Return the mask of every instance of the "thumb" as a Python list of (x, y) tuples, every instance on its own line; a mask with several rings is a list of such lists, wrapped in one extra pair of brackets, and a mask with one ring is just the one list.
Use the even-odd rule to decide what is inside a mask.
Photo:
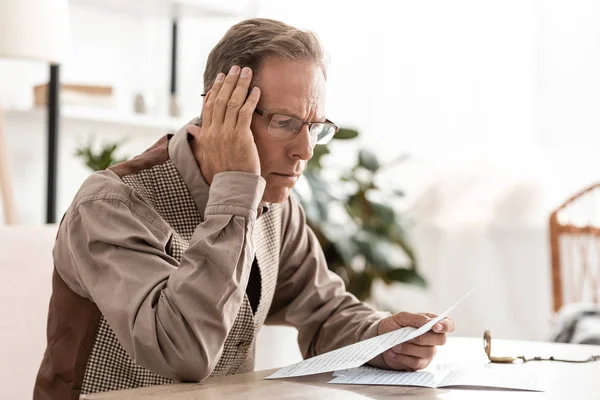
[(419, 328), (424, 325), (432, 319), (428, 316), (423, 314), (410, 313), (406, 312), (401, 312), (392, 316), (393, 320), (401, 327), (409, 326)]
[(382, 320), (379, 324), (378, 329), (378, 334), (382, 334), (408, 326), (418, 328), (427, 323), (431, 319), (427, 315), (404, 312), (400, 312)]

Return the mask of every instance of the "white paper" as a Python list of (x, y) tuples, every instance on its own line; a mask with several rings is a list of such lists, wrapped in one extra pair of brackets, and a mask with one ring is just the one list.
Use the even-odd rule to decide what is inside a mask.
[(416, 386), (434, 388), (465, 387), (479, 387), (513, 389), (533, 391), (544, 391), (545, 383), (540, 376), (522, 371), (509, 373), (483, 369), (442, 371), (430, 372), (426, 371), (412, 372), (405, 372), (385, 370), (369, 367), (362, 367), (354, 369), (336, 372), (333, 379), (328, 383), (337, 384), (385, 385), (408, 386)]
[(437, 317), (433, 319), (418, 329), (411, 327), (406, 327), (353, 344), (285, 367), (280, 369), (264, 379), (274, 379), (309, 375), (359, 367), (380, 354), (388, 350), (394, 346), (411, 340), (429, 331), (433, 326), (444, 318), (459, 304), (475, 290), (473, 289), (466, 294), (455, 304)]
[(486, 361), (487, 362), (460, 362), (444, 363), (432, 365), (431, 368), (435, 368), (436, 371), (451, 371), (459, 369), (467, 370), (478, 369), (490, 369), (494, 365)]

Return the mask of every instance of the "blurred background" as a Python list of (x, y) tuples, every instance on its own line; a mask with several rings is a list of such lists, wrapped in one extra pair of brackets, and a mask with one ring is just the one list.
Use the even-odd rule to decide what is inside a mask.
[[(458, 335), (480, 336), (487, 327), (499, 338), (547, 341), (556, 307), (553, 300), (550, 216), (567, 198), (600, 181), (600, 118), (600, 3), (592, 0), (476, 0), (388, 1), (166, 0), (71, 0), (69, 4), (68, 49), (60, 64), (61, 91), (56, 212), (58, 222), (84, 179), (104, 162), (134, 156), (199, 114), (202, 102), (203, 73), (208, 53), (231, 25), (249, 17), (271, 17), (318, 34), (326, 49), (329, 62), (327, 117), (341, 125), (353, 139), (335, 140), (313, 168), (319, 184), (300, 183), (314, 190), (303, 198), (307, 205), (321, 190), (337, 200), (367, 240), (358, 240), (350, 256), (342, 251), (335, 209), (319, 210), (334, 221), (328, 226), (313, 226), (324, 231), (324, 245), (333, 243), (337, 269), (348, 280), (359, 279), (356, 294), (384, 309), (441, 312), (474, 286), (477, 291), (454, 312)], [(0, 251), (1, 268), (8, 269), (30, 252), (48, 257), (56, 228), (46, 225), (47, 124), (44, 91), (49, 79), (47, 62), (0, 59), (0, 105), (4, 110), (5, 148), (16, 208), (17, 226), (3, 229), (5, 250)], [(384, 215), (398, 222), (392, 245), (399, 245), (405, 258), (393, 264), (380, 254), (391, 254), (378, 238), (393, 228), (380, 226)], [(380, 217), (379, 223), (351, 211), (356, 196), (367, 197)], [(176, 88), (172, 89), (173, 21), (177, 21)], [(415, 274), (387, 273), (403, 264)], [(46, 323), (43, 314), (27, 323)], [(23, 281), (30, 280), (32, 271), (24, 269)], [(7, 251), (22, 248), (11, 260)]]

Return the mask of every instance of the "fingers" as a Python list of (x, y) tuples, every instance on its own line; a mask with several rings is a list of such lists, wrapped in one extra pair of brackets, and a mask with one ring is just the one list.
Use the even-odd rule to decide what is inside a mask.
[(214, 100), (215, 96), (219, 93), (220, 89), (224, 82), (225, 74), (219, 73), (216, 77), (212, 87), (205, 99), (203, 107), (202, 118), (202, 126), (210, 126), (212, 122), (213, 116), (213, 111), (215, 103)]
[(254, 111), (257, 105), (260, 98), (261, 93), (259, 87), (254, 87), (251, 91), (249, 96), (245, 103), (239, 111), (237, 121), (237, 128), (247, 128), (249, 129)]
[(413, 339), (407, 343), (412, 343), (416, 345), (423, 346), (440, 346), (445, 344), (447, 339), (446, 334), (441, 334), (430, 331), (424, 334)]
[(409, 355), (399, 354), (394, 353), (390, 351), (388, 351), (383, 354), (384, 361), (389, 368), (394, 370), (405, 371), (414, 371), (426, 368), (431, 361), (431, 359), (414, 357)]
[[(243, 107), (249, 102), (247, 109), (251, 107), (250, 116), (251, 117), (259, 98), (248, 98), (248, 91), (252, 78), (252, 70), (246, 66), (241, 71), (239, 66), (233, 65), (226, 77), (222, 72), (218, 74), (211, 89), (206, 96), (203, 108), (203, 126), (209, 126), (214, 122), (222, 122), (229, 127), (234, 128), (238, 125), (239, 112), (244, 108), (244, 115), (248, 114), (248, 110)], [(249, 122), (247, 118), (244, 118), (244, 122), (249, 128)], [(256, 101), (252, 105), (252, 100)]]
[(227, 111), (232, 94), (238, 82), (240, 74), (240, 67), (234, 64), (230, 69), (222, 84), (218, 93), (215, 93), (214, 104), (212, 119), (213, 122), (223, 122)]
[(234, 128), (237, 124), (239, 111), (245, 103), (248, 96), (248, 92), (251, 80), (252, 80), (252, 70), (245, 66), (241, 71), (239, 78), (232, 94), (228, 102), (224, 120), (225, 125)]
[[(419, 337), (411, 341), (395, 346), (383, 354), (384, 360), (389, 367), (396, 370), (417, 370), (422, 369), (428, 366), (436, 354), (437, 350), (435, 346), (445, 343), (445, 335), (441, 334), (437, 334), (430, 332)], [(416, 343), (417, 341), (424, 344)]]
[(398, 328), (408, 326), (419, 328), (423, 325), (430, 321), (429, 317), (423, 314), (418, 314), (405, 312), (401, 312), (396, 314), (392, 317), (394, 321), (398, 326)]
[[(438, 323), (432, 327), (432, 331), (439, 333), (449, 333), (454, 331), (455, 329), (455, 325), (454, 321), (450, 318), (447, 317), (443, 319)], [(423, 313), (428, 317), (433, 318), (437, 318), (437, 315), (432, 313)]]
[[(383, 359), (390, 368), (398, 370), (416, 370), (426, 368), (432, 360), (436, 353), (436, 346), (440, 346), (445, 344), (447, 339), (446, 333), (454, 331), (455, 327), (454, 321), (450, 318), (444, 318), (434, 325), (431, 330), (423, 334), (408, 342), (398, 345), (383, 353)], [(404, 327), (408, 326), (419, 328), (438, 316), (434, 314), (428, 313), (417, 314), (401, 312), (380, 321), (378, 328), (378, 333), (380, 334)]]
[(453, 319), (449, 318), (444, 318), (441, 322), (443, 329), (442, 331), (435, 331), (438, 332), (443, 332), (447, 333), (454, 332), (455, 328), (455, 323)]
[(391, 349), (390, 349), (393, 353), (398, 354), (406, 355), (418, 358), (431, 359), (434, 357), (437, 351), (435, 346), (430, 346), (418, 345), (408, 342), (395, 346)]
[(398, 370), (417, 370), (422, 369), (428, 366), (434, 357), (437, 351), (435, 346), (431, 345), (419, 345), (409, 342), (396, 346), (384, 353), (384, 360), (390, 368)]

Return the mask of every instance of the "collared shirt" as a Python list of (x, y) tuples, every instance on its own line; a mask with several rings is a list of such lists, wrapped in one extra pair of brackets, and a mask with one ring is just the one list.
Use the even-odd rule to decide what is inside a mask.
[[(298, 343), (304, 357), (310, 357), (377, 335), (378, 320), (390, 314), (377, 312), (345, 291), (342, 280), (328, 269), (317, 238), (307, 225), (301, 206), (291, 197), (285, 203), (269, 205), (258, 219), (258, 212), (265, 186), (264, 178), (253, 174), (233, 171), (216, 174), (210, 187), (204, 180), (189, 145), (187, 132), (183, 129), (171, 137), (165, 137), (150, 149), (134, 159), (90, 176), (79, 190), (60, 225), (54, 250), (55, 270), (48, 328), (48, 344), (36, 383), (34, 398), (76, 398), (79, 394), (180, 381), (200, 381), (211, 375), (253, 370), (255, 335), (264, 323), (294, 326), (299, 330)], [(258, 305), (253, 313), (246, 291), (254, 258), (260, 270)]]

